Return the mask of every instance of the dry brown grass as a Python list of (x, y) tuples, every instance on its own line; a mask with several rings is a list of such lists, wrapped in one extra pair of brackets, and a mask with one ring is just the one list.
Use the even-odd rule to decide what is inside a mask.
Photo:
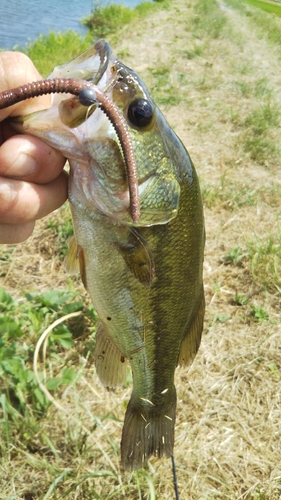
[[(253, 499), (258, 500), (276, 500), (281, 498), (281, 343), (280, 274), (271, 275), (265, 265), (257, 271), (249, 253), (249, 243), (280, 234), (278, 223), (281, 205), (280, 191), (279, 116), (281, 78), (279, 53), (255, 29), (250, 19), (222, 2), (217, 13), (223, 20), (220, 32), (215, 36), (202, 27), (204, 16), (198, 13), (197, 1), (175, 0), (171, 8), (152, 16), (127, 34), (127, 28), (112, 43), (124, 62), (139, 72), (160, 103), (164, 113), (189, 150), (201, 179), (206, 205), (205, 212), (207, 235), (205, 258), (205, 285), (207, 304), (205, 328), (201, 348), (189, 372), (178, 370), (176, 376), (178, 399), (175, 451), (181, 500)], [(145, 471), (131, 475), (121, 473), (119, 466), (119, 443), (125, 407), (131, 388), (108, 392), (97, 381), (93, 366), (84, 369), (81, 363), (82, 376), (74, 386), (60, 395), (60, 403), (65, 409), (65, 414), (51, 406), (36, 435), (30, 436), (30, 446), (24, 448), (18, 441), (20, 434), (14, 436), (14, 444), (8, 460), (3, 460), (0, 499), (15, 498), (25, 500), (50, 498), (55, 499), (129, 498), (133, 500), (153, 498), (149, 493), (149, 481), (153, 480), (157, 499), (174, 499), (170, 461), (151, 459)], [(44, 221), (38, 224), (33, 238), (20, 247), (14, 247), (12, 257), (2, 268), (1, 284), (18, 296), (23, 288), (41, 289), (67, 287), (62, 265), (52, 253), (53, 245)], [(277, 113), (275, 120), (267, 122), (260, 135), (255, 133), (254, 125), (246, 118), (269, 104)], [(247, 139), (267, 139), (258, 155), (247, 149)], [(59, 484), (57, 491), (45, 497), (52, 481), (68, 468), (72, 469)], [(224, 258), (238, 247), (245, 253), (239, 262)], [(107, 469), (112, 477), (90, 477), (93, 473)], [(274, 259), (280, 273), (280, 257), (278, 246)], [(263, 252), (257, 244), (257, 260)], [(265, 320), (258, 315), (261, 310), (266, 313)], [(45, 437), (52, 441), (53, 451)], [(170, 105), (175, 96), (178, 103)], [(78, 484), (88, 474), (89, 478)]]

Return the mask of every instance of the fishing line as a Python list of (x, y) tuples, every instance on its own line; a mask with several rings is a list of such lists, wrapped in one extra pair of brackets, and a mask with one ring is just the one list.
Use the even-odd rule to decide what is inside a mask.
[(175, 498), (176, 500), (180, 500), (180, 498), (178, 488), (177, 476), (176, 472), (176, 468), (174, 456), (175, 455), (171, 454), (172, 467), (173, 477), (173, 481), (175, 494)]

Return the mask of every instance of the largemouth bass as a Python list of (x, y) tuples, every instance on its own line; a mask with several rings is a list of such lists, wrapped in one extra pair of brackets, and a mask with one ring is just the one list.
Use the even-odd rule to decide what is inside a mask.
[(173, 453), (176, 406), (176, 391), (174, 383), (174, 373), (178, 364), (187, 365), (192, 362), (200, 344), (204, 313), (204, 295), (202, 277), (204, 242), (204, 227), (202, 203), (198, 180), (194, 167), (186, 150), (153, 101), (140, 77), (116, 58), (105, 41), (98, 41), (96, 45), (69, 63), (56, 68), (50, 77), (74, 77), (92, 81), (116, 104), (126, 120), (136, 160), (140, 206), (140, 216), (133, 222), (130, 212), (130, 201), (124, 155), (114, 126), (97, 104), (85, 109), (76, 97), (54, 96), (50, 109), (17, 119), (16, 127), (22, 131), (36, 136), (61, 151), (70, 162), (69, 198), (73, 220), (75, 237), (70, 245), (66, 266), (70, 273), (79, 267), (84, 286), (89, 293), (100, 320), (96, 337), (95, 360), (97, 373), (103, 385), (112, 388), (125, 382), (128, 362), (133, 373), (133, 388), (125, 417), (121, 443), (121, 464), (127, 471), (141, 467), (150, 456), (169, 456)]

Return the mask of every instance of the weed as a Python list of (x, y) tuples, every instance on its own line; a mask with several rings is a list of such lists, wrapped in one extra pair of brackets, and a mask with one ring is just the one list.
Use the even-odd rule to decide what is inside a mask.
[(267, 320), (269, 317), (267, 312), (260, 306), (251, 305), (252, 317), (253, 315), (254, 321), (259, 322), (261, 322)]
[(110, 34), (114, 33), (124, 26), (129, 24), (133, 20), (143, 17), (153, 10), (157, 9), (158, 5), (156, 3), (144, 2), (132, 9), (121, 4), (117, 5), (113, 3), (105, 6), (102, 6), (97, 3), (94, 8), (92, 13), (88, 16), (82, 19), (82, 23), (87, 27), (95, 38), (107, 36)]
[(182, 55), (188, 58), (188, 59), (192, 59), (199, 56), (203, 56), (202, 55), (204, 51), (204, 46), (201, 44), (196, 43), (189, 49), (185, 49), (187, 50), (182, 51)]
[(55, 217), (57, 218), (49, 220), (47, 227), (49, 228), (56, 240), (56, 252), (60, 258), (64, 258), (68, 250), (67, 242), (69, 238), (73, 235), (73, 228), (71, 215), (70, 210), (68, 205), (64, 205), (64, 206), (60, 208)]
[(248, 115), (245, 119), (244, 123), (246, 127), (251, 127), (252, 131), (254, 135), (259, 136), (265, 133), (268, 129), (270, 127), (278, 126), (279, 122), (280, 113), (277, 107), (271, 105), (270, 101), (266, 102), (268, 103), (263, 104), (250, 113)]
[(236, 304), (240, 306), (244, 306), (248, 304), (248, 297), (244, 296), (245, 295), (236, 294), (233, 299)]
[(253, 0), (245, 0), (247, 3), (255, 7), (257, 7), (268, 13), (273, 13), (279, 17), (281, 17), (281, 6), (275, 3), (265, 2), (267, 1)]
[(62, 33), (56, 33), (52, 31), (47, 35), (40, 35), (35, 41), (28, 44), (27, 48), (21, 50), (29, 56), (42, 76), (46, 77), (51, 73), (55, 66), (60, 65), (72, 59), (82, 52), (89, 48), (89, 47), (92, 42), (92, 35), (89, 33), (84, 37), (73, 31), (69, 30)]
[[(49, 404), (39, 389), (32, 368), (32, 361), (34, 346), (39, 336), (45, 328), (46, 324), (54, 320), (58, 314), (63, 315), (83, 309), (83, 301), (75, 300), (76, 296), (65, 291), (50, 290), (41, 294), (37, 293), (26, 293), (26, 300), (19, 302), (15, 300), (4, 290), (0, 288), (0, 302), (1, 306), (0, 321), (0, 364), (1, 388), (11, 406), (20, 412), (25, 412), (28, 405), (41, 412), (45, 411)], [(61, 350), (73, 347), (72, 333), (68, 326), (60, 324), (49, 337), (49, 357), (54, 354), (58, 358)], [(61, 373), (56, 377), (49, 380), (49, 390), (53, 390), (60, 385), (67, 384), (75, 378), (75, 370), (63, 367)]]
[(274, 293), (277, 291), (281, 292), (281, 235), (279, 225), (277, 222), (277, 227), (273, 230), (271, 234), (265, 234), (261, 237), (256, 236), (255, 240), (251, 241), (247, 243), (247, 251), (250, 261), (250, 266), (253, 277), (257, 282), (263, 285)]
[(219, 314), (221, 315), (216, 315), (215, 320), (216, 322), (220, 323), (224, 323), (230, 320), (231, 320), (231, 316), (229, 315), (223, 314)]
[[(150, 72), (153, 79), (152, 90), (153, 96), (157, 104), (164, 105), (174, 105), (178, 103), (185, 98), (182, 93), (181, 88), (174, 85), (172, 78), (171, 68), (168, 64), (167, 66), (156, 67), (150, 68)], [(177, 76), (180, 78), (180, 75)]]
[(239, 88), (240, 91), (242, 96), (245, 97), (250, 97), (250, 96), (252, 92), (252, 88), (249, 82), (240, 81), (238, 82), (234, 82), (236, 87)]
[[(252, 6), (248, 5), (254, 1), (257, 2), (257, 0), (247, 0), (243, 1), (239, 0), (226, 0), (226, 3), (237, 9), (244, 14), (248, 16), (249, 20), (253, 25), (259, 29), (260, 33), (266, 36), (270, 43), (279, 47), (281, 46), (281, 29), (280, 22), (278, 18), (274, 19), (270, 14), (266, 12), (262, 12), (260, 8), (252, 8)], [(265, 9), (275, 9), (279, 12), (274, 12), (280, 17), (281, 7), (275, 3), (265, 2), (259, 2), (258, 7)]]
[(222, 175), (219, 181), (215, 184), (209, 184), (202, 181), (201, 187), (204, 205), (209, 208), (223, 208), (227, 210), (232, 211), (243, 206), (252, 206), (256, 204), (259, 196), (259, 190), (253, 188), (247, 184), (238, 182), (233, 183), (227, 179), (225, 175)]
[(269, 369), (273, 375), (279, 379), (281, 379), (281, 375), (280, 368), (274, 363), (270, 363), (268, 366)]
[(223, 257), (223, 262), (226, 264), (231, 264), (236, 266), (241, 264), (242, 260), (248, 255), (242, 249), (242, 248), (238, 246), (229, 251), (226, 256)]
[(199, 38), (203, 38), (207, 35), (212, 38), (215, 39), (219, 38), (222, 34), (223, 29), (224, 29), (227, 22), (227, 19), (215, 0), (198, 0), (194, 8), (195, 15), (193, 19), (193, 30), (194, 36)]
[(264, 165), (268, 164), (270, 159), (278, 156), (279, 151), (274, 142), (275, 141), (259, 136), (251, 136), (250, 134), (246, 134), (243, 146), (245, 151), (245, 152), (249, 153), (251, 159)]
[(246, 129), (243, 135), (243, 147), (245, 151), (250, 154), (251, 159), (262, 164), (267, 164), (272, 157), (276, 158), (278, 153), (278, 149), (274, 141), (271, 137), (272, 130), (279, 125), (280, 117), (280, 113), (278, 107), (274, 105), (268, 100), (267, 102), (263, 103), (258, 107), (249, 113), (244, 120), (242, 126)]
[(263, 78), (256, 81), (254, 87), (254, 93), (255, 97), (265, 99), (269, 100), (268, 101), (268, 103), (270, 103), (269, 99), (271, 98), (272, 94), (272, 89), (268, 87), (268, 83), (266, 78)]

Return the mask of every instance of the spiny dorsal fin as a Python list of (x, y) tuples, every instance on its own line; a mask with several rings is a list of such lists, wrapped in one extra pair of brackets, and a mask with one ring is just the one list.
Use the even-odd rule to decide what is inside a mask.
[(205, 306), (205, 300), (203, 286), (202, 289), (202, 296), (199, 308), (195, 317), (182, 342), (180, 351), (178, 364), (182, 366), (189, 366), (193, 361), (200, 345), (202, 331), (203, 329), (204, 316)]
[(110, 338), (106, 333), (104, 326), (100, 322), (96, 336), (96, 343), (94, 357), (97, 374), (102, 384), (109, 388), (114, 388), (125, 383), (127, 374), (127, 364), (126, 359), (116, 346), (113, 343)]

